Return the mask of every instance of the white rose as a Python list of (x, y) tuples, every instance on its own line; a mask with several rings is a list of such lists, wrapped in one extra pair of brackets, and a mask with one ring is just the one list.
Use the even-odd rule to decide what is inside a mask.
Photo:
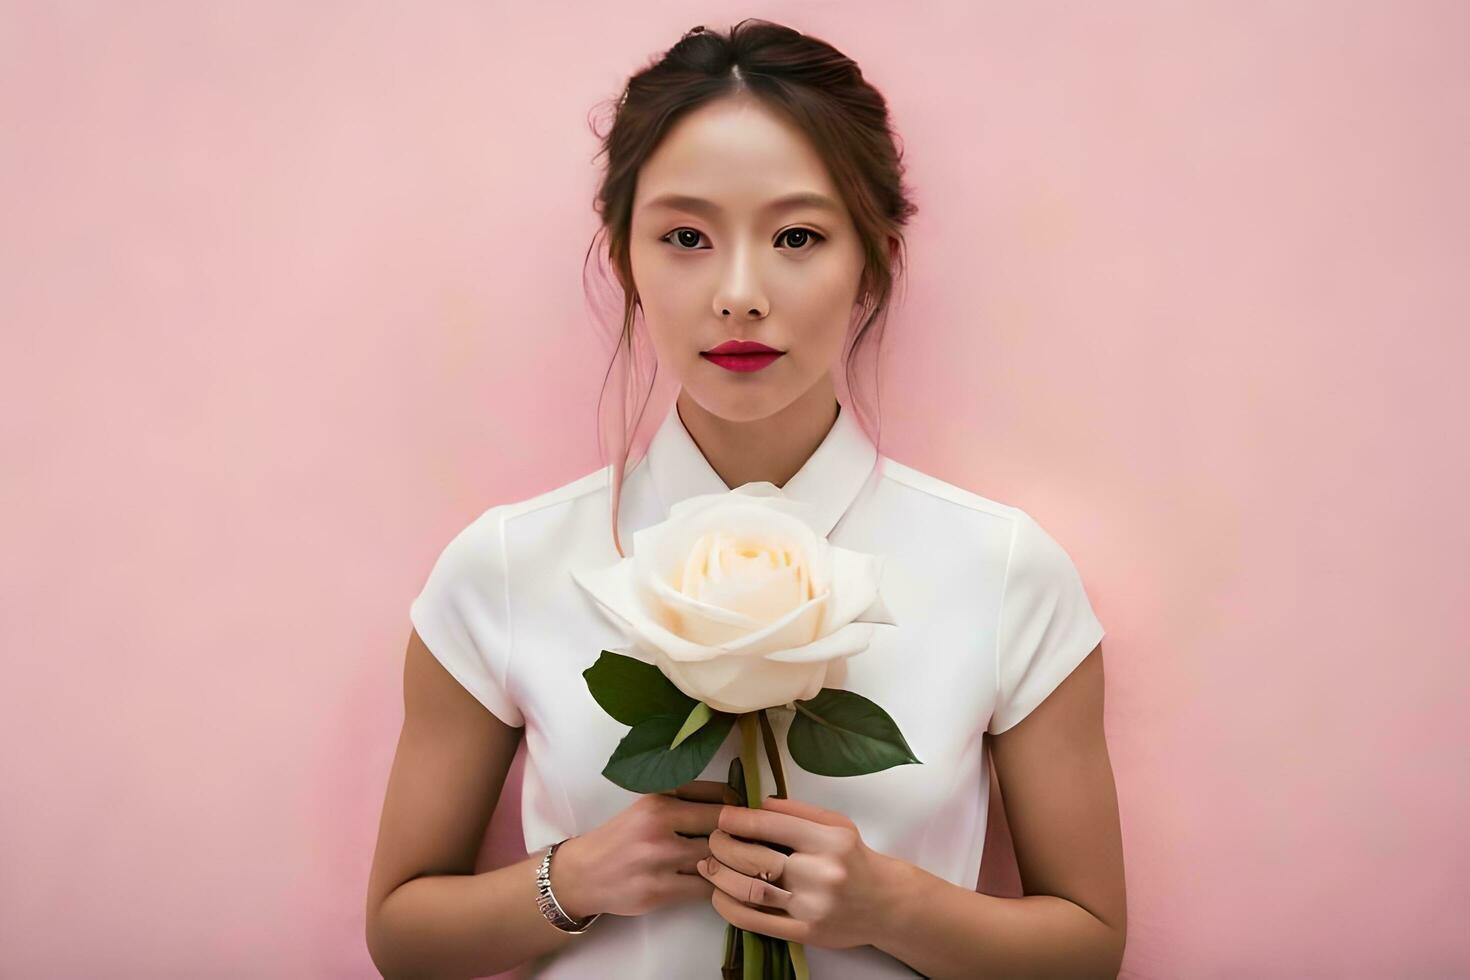
[(815, 697), (824, 686), (830, 664), (868, 649), (876, 624), (897, 625), (877, 594), (883, 563), (878, 556), (836, 547), (812, 527), (812, 509), (768, 482), (754, 482), (728, 492), (691, 497), (674, 504), (666, 521), (633, 534), (633, 553), (607, 569), (572, 571), (573, 577), (682, 692), (722, 712), (744, 713)]

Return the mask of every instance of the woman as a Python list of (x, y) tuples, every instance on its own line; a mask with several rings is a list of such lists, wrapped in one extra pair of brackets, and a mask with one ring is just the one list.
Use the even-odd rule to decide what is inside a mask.
[[(384, 975), (482, 976), (530, 963), (536, 977), (717, 977), (727, 924), (802, 942), (814, 978), (1117, 975), (1124, 947), (1126, 916), (1119, 819), (1103, 731), (1102, 630), (1067, 553), (1026, 514), (883, 457), (836, 393), (831, 370), (863, 342), (888, 306), (910, 204), (883, 100), (851, 61), (822, 41), (763, 21), (744, 21), (725, 35), (697, 28), (630, 82), (604, 144), (609, 160), (598, 200), (609, 257), (625, 296), (621, 353), (635, 375), (639, 319), (661, 370), (672, 372), (680, 387), (645, 455), (627, 469), (626, 438), (616, 464), (527, 500), (492, 506), (448, 544), (414, 603), (405, 675), (406, 718), (388, 789), (368, 897), (368, 947)], [(813, 506), (831, 543), (884, 557), (884, 599), (901, 624), (889, 642), (844, 661), (828, 685), (865, 694), (887, 709), (922, 763), (839, 780), (787, 767), (790, 799), (730, 807), (723, 780), (737, 747), (730, 738), (703, 775), (674, 793), (634, 795), (600, 774), (625, 729), (592, 700), (581, 672), (621, 637), (572, 581), (571, 569), (614, 564), (634, 530), (662, 521), (675, 501), (762, 480)], [(1027, 897), (1001, 898), (975, 892), (990, 786), (984, 733), (989, 734)], [(522, 732), (528, 741), (522, 818), (529, 855), (517, 864), (473, 875), (478, 848)]]

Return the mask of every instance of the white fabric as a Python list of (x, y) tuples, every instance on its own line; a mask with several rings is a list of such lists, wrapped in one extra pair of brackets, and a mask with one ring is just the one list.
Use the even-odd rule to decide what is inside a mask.
[[(982, 732), (1002, 733), (1024, 719), (1096, 646), (1104, 634), (1068, 554), (1028, 515), (879, 455), (851, 412), (843, 408), (820, 446), (782, 490), (818, 507), (832, 544), (885, 557), (881, 594), (899, 624), (866, 651), (836, 665), (827, 685), (861, 693), (886, 709), (921, 762), (848, 779), (815, 776), (784, 760), (791, 796), (845, 813), (855, 821), (868, 845), (969, 889), (976, 886), (986, 827), (989, 777)], [(527, 854), (605, 823), (637, 798), (600, 774), (627, 728), (607, 715), (589, 694), (582, 671), (624, 639), (571, 577), (571, 568), (606, 566), (620, 560), (610, 537), (610, 473), (601, 469), (533, 498), (491, 507), (449, 542), (411, 606), (411, 620), (427, 647), (486, 708), (511, 725), (524, 726), (527, 752), (522, 817)], [(636, 917), (605, 915), (589, 931), (531, 966), (537, 978), (705, 978), (718, 976), (726, 923), (708, 903), (687, 901)], [(694, 494), (727, 491), (671, 406), (646, 455), (626, 474), (620, 518), (621, 541), (631, 549), (634, 530), (663, 520), (672, 504)], [(806, 947), (816, 980), (912, 977), (915, 971), (872, 946), (840, 950)], [(731, 737), (699, 778), (724, 782), (739, 739)], [(779, 707), (769, 712), (781, 746), (793, 713)], [(762, 791), (775, 788), (768, 765), (762, 764)]]

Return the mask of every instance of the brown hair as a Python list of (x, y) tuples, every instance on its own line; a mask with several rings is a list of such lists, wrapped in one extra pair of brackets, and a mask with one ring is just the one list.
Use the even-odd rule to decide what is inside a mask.
[(603, 434), (603, 398), (620, 356), (622, 360), (620, 410), (614, 422), (617, 450), (612, 460), (611, 509), (613, 545), (624, 556), (617, 528), (621, 491), (633, 439), (653, 389), (658, 367), (645, 331), (633, 330), (641, 305), (632, 276), (628, 249), (631, 217), (638, 172), (671, 125), (694, 108), (723, 97), (746, 94), (795, 123), (810, 139), (831, 173), (862, 242), (866, 262), (854, 308), (860, 308), (861, 324), (846, 346), (845, 371), (849, 389), (857, 350), (873, 326), (879, 348), (894, 286), (905, 266), (902, 228), (917, 210), (903, 187), (902, 149), (891, 129), (886, 100), (863, 76), (856, 63), (823, 40), (765, 20), (747, 18), (724, 34), (696, 26), (645, 69), (630, 77), (605, 135), (593, 128), (607, 162), (593, 205), (602, 222), (587, 255), (590, 259), (601, 238), (607, 245), (602, 257), (618, 283), (610, 305), (621, 308), (621, 325), (598, 403), (598, 443), (605, 462), (609, 459)]

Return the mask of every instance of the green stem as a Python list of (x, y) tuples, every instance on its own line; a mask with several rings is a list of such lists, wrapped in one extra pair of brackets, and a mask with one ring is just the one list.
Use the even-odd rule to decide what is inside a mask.
[(753, 808), (761, 808), (762, 795), (758, 751), (757, 718), (755, 714), (747, 712), (740, 715), (738, 721), (741, 733), (741, 757), (746, 789), (746, 806)]
[(788, 789), (784, 773), (784, 767), (776, 738), (766, 710), (762, 709), (758, 716), (767, 757), (771, 765), (776, 784), (775, 798), (785, 799), (789, 797)]
[(743, 975), (746, 980), (761, 980), (764, 970), (765, 961), (763, 945), (760, 940), (758, 934), (742, 930), (741, 935), (743, 943)]
[(788, 940), (787, 943), (791, 962), (796, 980), (810, 980), (810, 972), (804, 952), (804, 946), (800, 943)]
[[(741, 714), (738, 719), (741, 733), (741, 762), (744, 772), (747, 806), (762, 808), (763, 796), (761, 792), (758, 753), (759, 741), (763, 740), (766, 752), (777, 786), (777, 798), (789, 798), (781, 756), (775, 736), (764, 708), (759, 712)], [(771, 939), (773, 943), (784, 943), (786, 955), (778, 957), (775, 964), (782, 976), (794, 975), (797, 980), (811, 980), (802, 944), (796, 941)], [(749, 958), (753, 945), (745, 941), (742, 951), (746, 956), (743, 973), (746, 978), (760, 977), (762, 973), (753, 973)], [(751, 934), (737, 930), (743, 940), (753, 938)], [(754, 969), (763, 969), (764, 963)]]

